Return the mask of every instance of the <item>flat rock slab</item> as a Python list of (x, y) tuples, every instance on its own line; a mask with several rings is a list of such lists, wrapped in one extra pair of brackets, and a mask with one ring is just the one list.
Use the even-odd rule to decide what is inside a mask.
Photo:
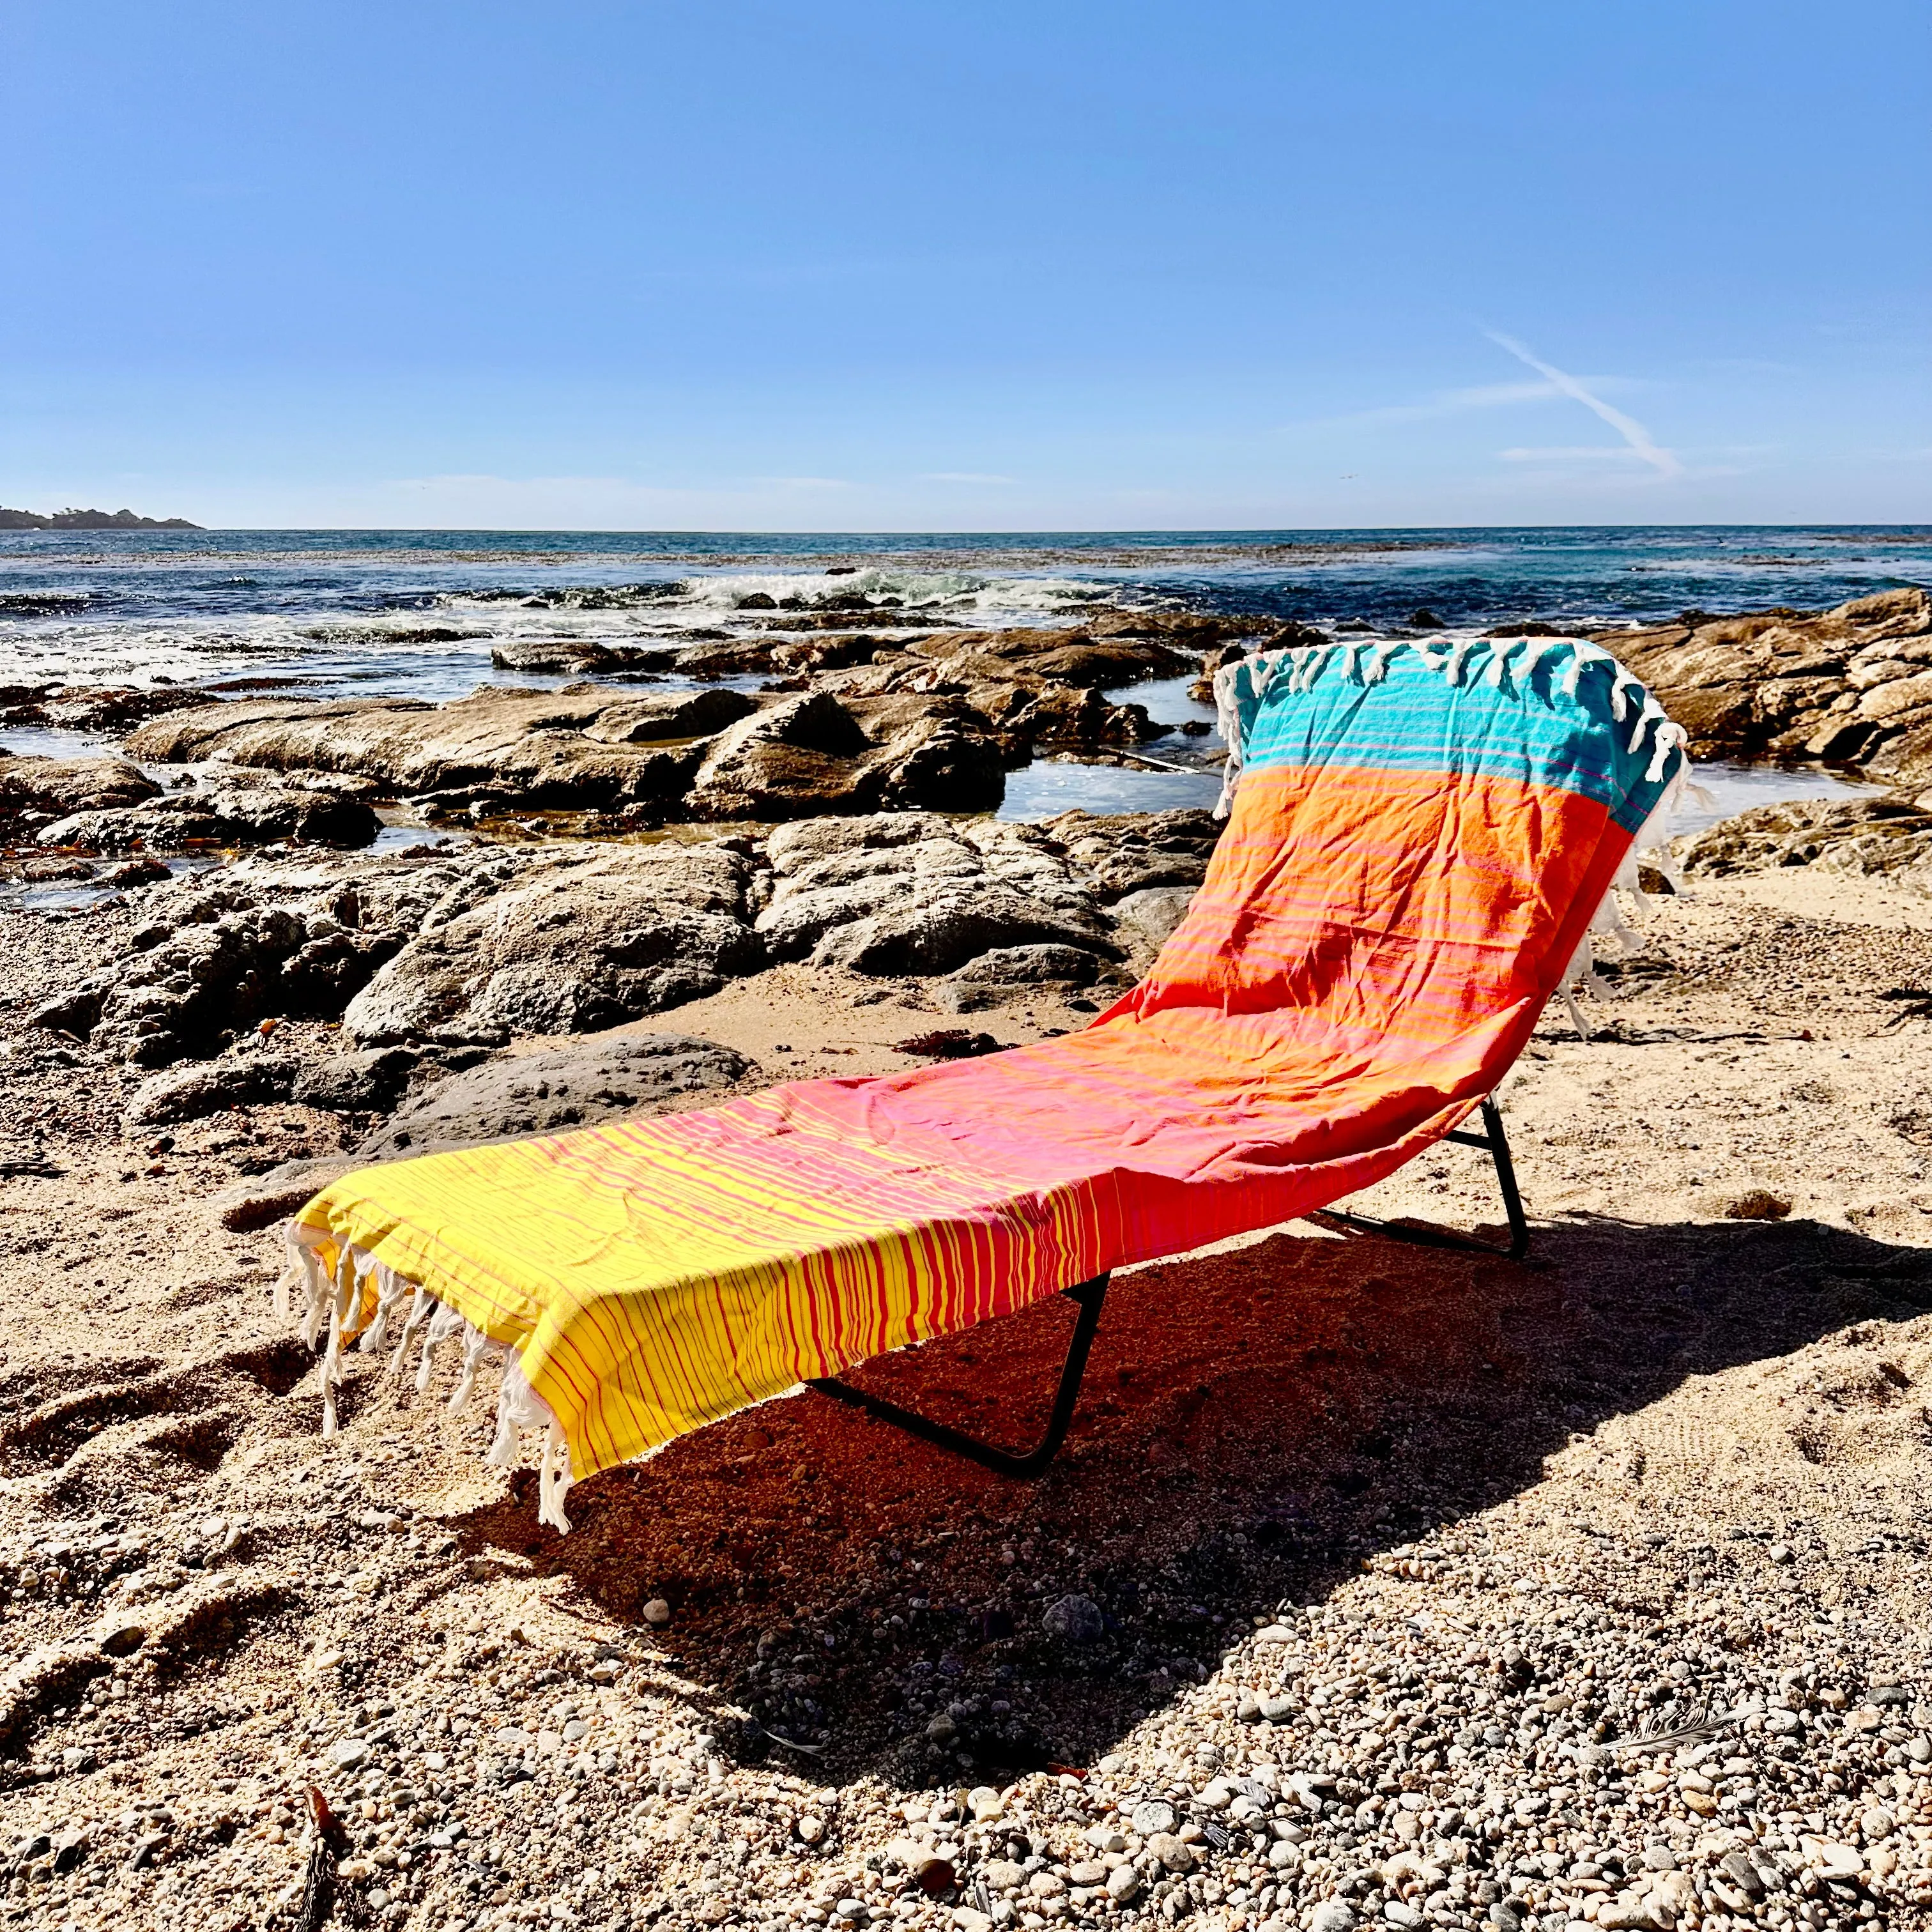
[(139, 758), (170, 761), (219, 758), (277, 770), (306, 768), (351, 772), (379, 780), (399, 794), (471, 801), (497, 800), (527, 807), (615, 808), (674, 800), (683, 794), (698, 759), (691, 745), (757, 708), (749, 696), (729, 690), (635, 696), (596, 686), (535, 694), (484, 686), (464, 699), (439, 707), (409, 700), (236, 703), (158, 719), (135, 734), (128, 747)]
[(1101, 962), (1090, 950), (1060, 944), (1045, 944), (992, 948), (932, 986), (931, 996), (941, 1010), (962, 1013), (983, 1010), (1038, 992), (1042, 986), (1082, 987), (1092, 985), (1101, 970)]
[(565, 1048), (496, 1058), (428, 1087), (397, 1116), (350, 1153), (284, 1162), (264, 1174), (236, 1182), (210, 1198), (208, 1208), (221, 1226), (235, 1232), (260, 1230), (290, 1216), (322, 1190), (360, 1168), (434, 1152), (568, 1130), (622, 1115), (662, 1113), (689, 1094), (714, 1091), (762, 1077), (757, 1064), (734, 1050), (702, 1038), (666, 1034), (641, 1034), (606, 1038)]
[(400, 1099), (418, 1064), (418, 1056), (410, 1049), (396, 1047), (334, 1054), (303, 1062), (292, 1081), (289, 1097), (296, 1103), (325, 1111), (352, 1113), (387, 1112)]
[(781, 829), (766, 843), (775, 885), (758, 926), (773, 957), (883, 976), (949, 974), (992, 950), (1052, 945), (1114, 957), (1119, 950), (1095, 898), (1033, 827), (985, 824), (959, 826), (931, 814), (908, 812)]
[(130, 1097), (124, 1116), (130, 1126), (142, 1126), (171, 1124), (237, 1107), (288, 1100), (298, 1069), (298, 1063), (290, 1056), (257, 1053), (243, 1057), (172, 1067), (143, 1082)]
[(232, 1184), (209, 1198), (207, 1207), (220, 1226), (232, 1232), (250, 1232), (267, 1228), (290, 1216), (316, 1193), (358, 1167), (370, 1164), (364, 1156), (346, 1154), (286, 1162), (262, 1174)]
[(1117, 902), (1112, 909), (1117, 932), (1138, 952), (1150, 955), (1158, 951), (1179, 925), (1192, 900), (1193, 890), (1185, 886), (1154, 886), (1136, 890)]
[(499, 1058), (451, 1077), (424, 1091), (357, 1150), (364, 1160), (567, 1130), (622, 1115), (658, 1112), (686, 1094), (731, 1086), (759, 1075), (755, 1063), (734, 1050), (702, 1038), (652, 1033), (608, 1038), (561, 1049)]

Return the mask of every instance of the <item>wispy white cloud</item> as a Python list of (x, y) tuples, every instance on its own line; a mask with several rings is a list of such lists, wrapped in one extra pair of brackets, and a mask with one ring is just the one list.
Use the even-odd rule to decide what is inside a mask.
[(950, 472), (922, 473), (918, 480), (958, 484), (997, 485), (1010, 485), (1016, 484), (1018, 479), (1006, 476), (988, 473)]
[(1630, 449), (1666, 478), (1682, 476), (1682, 466), (1672, 451), (1658, 445), (1644, 425), (1610, 404), (1581, 380), (1538, 357), (1522, 342), (1495, 331), (1485, 331), (1490, 339), (1545, 379), (1557, 392), (1582, 404), (1623, 436)]
[(1513, 462), (1556, 461), (1606, 459), (1617, 461), (1645, 460), (1640, 452), (1626, 445), (1538, 447), (1511, 447), (1497, 452), (1500, 460)]
[(1421, 403), (1382, 406), (1354, 412), (1345, 419), (1353, 422), (1402, 422), (1418, 421), (1548, 398), (1559, 393), (1550, 382), (1488, 384), (1447, 391)]
[[(1468, 386), (1444, 391), (1419, 402), (1378, 406), (1327, 420), (1350, 424), (1423, 422), (1489, 410), (1510, 407), (1559, 398), (1568, 393), (1550, 380), (1542, 380)], [(1646, 386), (1633, 379), (1600, 375), (1585, 379), (1594, 394), (1614, 393)]]

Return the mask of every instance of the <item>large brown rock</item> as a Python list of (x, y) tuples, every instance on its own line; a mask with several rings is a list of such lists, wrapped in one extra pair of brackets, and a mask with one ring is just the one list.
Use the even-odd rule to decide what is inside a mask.
[(494, 668), (537, 674), (601, 675), (634, 679), (652, 677), (667, 668), (669, 655), (661, 649), (608, 645), (591, 640), (508, 640), (491, 646), (490, 662)]
[(1671, 716), (1687, 728), (1694, 755), (1745, 758), (1784, 755), (1856, 762), (1888, 778), (1922, 783), (1932, 778), (1932, 602), (1923, 589), (1892, 590), (1816, 614), (1780, 609), (1607, 636), (1603, 640), (1650, 688)]
[(162, 882), (134, 896), (139, 909), (128, 953), (103, 964), (34, 1010), (28, 1023), (80, 1035), (135, 1065), (155, 1068), (218, 1052), (269, 1017), (334, 1018), (406, 940), (466, 913), (539, 862), (536, 853), (488, 847), (425, 856), (348, 855), (314, 848), (274, 857), (261, 854), (202, 876)]
[(775, 883), (758, 926), (772, 956), (880, 976), (946, 974), (993, 950), (1054, 945), (1112, 958), (1119, 950), (1110, 925), (1087, 890), (1031, 827), (981, 824), (959, 826), (930, 813), (907, 812), (784, 827), (766, 843)]
[(602, 1030), (716, 992), (727, 977), (754, 971), (764, 963), (764, 948), (746, 919), (747, 860), (721, 844), (687, 848), (668, 844), (590, 846), (537, 862), (483, 902), (412, 938), (352, 1000), (343, 1016), (346, 1033), (365, 1045), (413, 1038), (495, 1043), (516, 1037)]
[(159, 795), (161, 788), (134, 764), (124, 759), (107, 758), (69, 760), (0, 754), (0, 826), (32, 826), (76, 813), (113, 810), (140, 803)]
[(1876, 878), (1918, 892), (1932, 891), (1932, 812), (1898, 798), (1880, 796), (1868, 799), (1801, 800), (1755, 807), (1714, 826), (1685, 844), (1682, 855), (1686, 872), (1714, 877), (1803, 866), (1853, 878)]
[(117, 733), (128, 730), (145, 721), (171, 711), (202, 707), (220, 700), (192, 686), (163, 686), (148, 687), (82, 687), (0, 688), (0, 724), (41, 724), (88, 733)]
[(684, 804), (687, 813), (696, 819), (782, 820), (819, 815), (904, 808), (976, 813), (996, 809), (1004, 794), (1001, 748), (981, 715), (956, 699), (927, 695), (851, 698), (820, 692), (780, 702), (724, 730), (707, 749)]
[(605, 808), (675, 802), (701, 755), (693, 743), (755, 710), (755, 700), (732, 690), (632, 695), (597, 686), (534, 693), (487, 687), (441, 708), (412, 700), (236, 703), (156, 720), (134, 734), (128, 747), (137, 757), (164, 761), (218, 758), (280, 770), (307, 768), (359, 774), (380, 780), (399, 794), (438, 796), (446, 802), (500, 801), (526, 806)]
[(1061, 854), (1072, 872), (1088, 880), (1098, 898), (1115, 902), (1140, 891), (1158, 888), (1195, 888), (1202, 883), (1223, 826), (1205, 808), (1179, 808), (1162, 812), (1125, 814), (1096, 814), (1078, 809), (1068, 811), (1032, 830)]
[(321, 790), (251, 785), (170, 795), (119, 808), (83, 811), (56, 821), (38, 832), (40, 843), (104, 852), (177, 850), (199, 843), (241, 847), (286, 840), (348, 849), (367, 846), (376, 838), (382, 824), (372, 808), (360, 799)]
[(208, 1204), (220, 1225), (239, 1232), (259, 1229), (289, 1216), (327, 1186), (359, 1168), (424, 1154), (592, 1125), (616, 1117), (656, 1115), (759, 1076), (758, 1066), (742, 1055), (710, 1040), (669, 1034), (640, 1034), (592, 1041), (540, 1053), (501, 1056), (427, 1088), (352, 1152), (284, 1163), (261, 1176), (239, 1181), (212, 1198)]
[(1118, 635), (1101, 639), (1084, 630), (1016, 628), (947, 632), (910, 641), (904, 647), (913, 655), (944, 661), (989, 661), (1004, 673), (1019, 669), (1031, 679), (1085, 687), (1119, 686), (1151, 677), (1176, 675), (1193, 668), (1198, 653), (1179, 650), (1156, 636)]

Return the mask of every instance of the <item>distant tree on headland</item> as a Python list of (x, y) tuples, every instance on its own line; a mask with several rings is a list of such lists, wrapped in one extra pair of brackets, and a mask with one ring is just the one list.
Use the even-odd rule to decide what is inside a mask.
[(149, 530), (196, 530), (202, 527), (182, 518), (152, 519), (140, 516), (127, 508), (110, 513), (98, 510), (70, 508), (50, 515), (0, 507), (0, 530), (81, 530), (132, 529)]

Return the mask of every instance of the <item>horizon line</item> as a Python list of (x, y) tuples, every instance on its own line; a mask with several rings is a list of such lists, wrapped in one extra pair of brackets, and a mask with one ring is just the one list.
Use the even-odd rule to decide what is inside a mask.
[(1932, 522), (1756, 520), (1749, 521), (1660, 520), (1622, 522), (1514, 522), (1496, 524), (1396, 523), (1371, 524), (1245, 526), (1060, 526), (1000, 530), (909, 526), (900, 530), (645, 527), (593, 525), (290, 524), (193, 525), (190, 529), (130, 526), (0, 529), (0, 538), (169, 537), (351, 532), (392, 535), (602, 536), (670, 538), (755, 537), (882, 538), (917, 536), (984, 539), (1060, 537), (1168, 538), (1185, 537), (1255, 538), (1284, 536), (1396, 532), (1546, 530), (1848, 530), (1932, 534)]

